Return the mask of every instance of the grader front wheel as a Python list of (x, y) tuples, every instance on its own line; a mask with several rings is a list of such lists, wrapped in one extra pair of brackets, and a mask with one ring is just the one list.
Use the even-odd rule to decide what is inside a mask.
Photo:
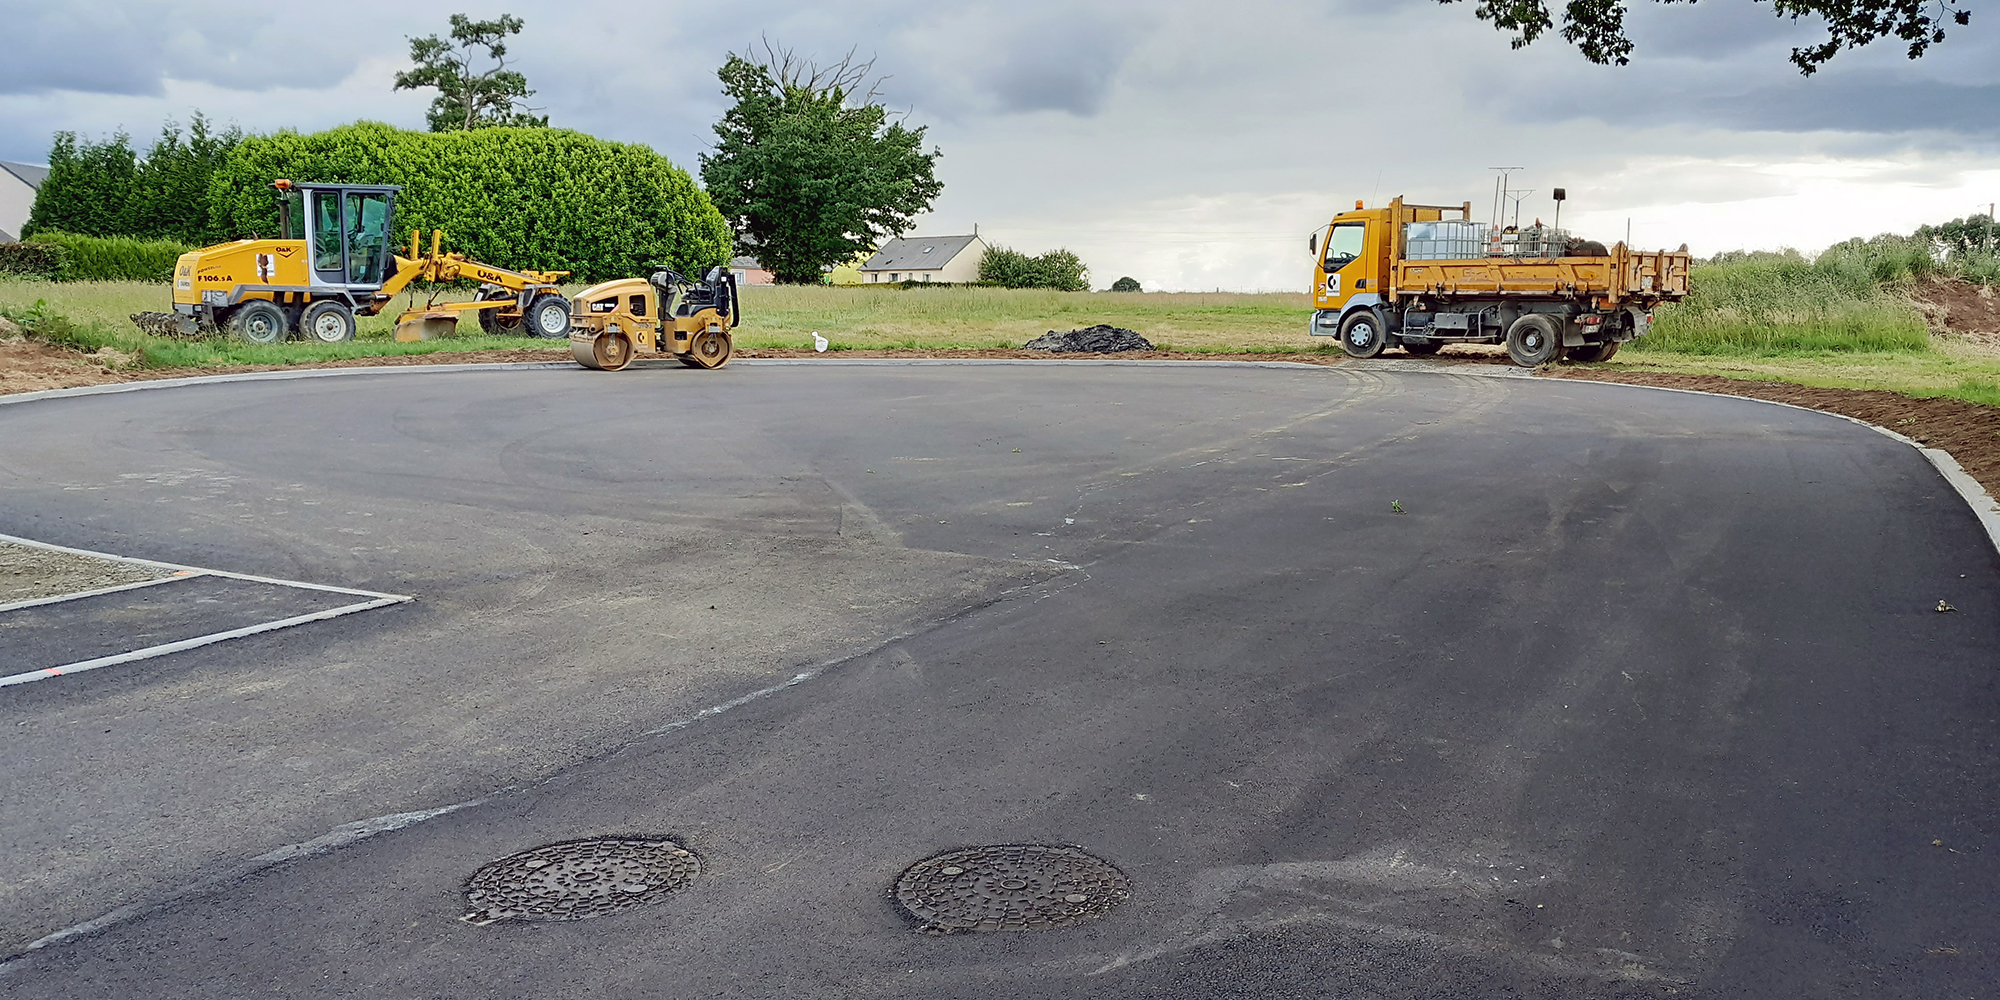
[(733, 353), (733, 346), (730, 336), (725, 332), (711, 330), (697, 333), (690, 342), (689, 353), (679, 356), (684, 365), (705, 369), (716, 369), (726, 365)]

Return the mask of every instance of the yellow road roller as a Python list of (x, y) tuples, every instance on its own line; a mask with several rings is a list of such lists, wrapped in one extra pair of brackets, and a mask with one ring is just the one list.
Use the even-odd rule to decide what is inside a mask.
[(689, 367), (715, 370), (726, 364), (734, 352), (731, 331), (740, 321), (740, 300), (735, 277), (725, 267), (714, 267), (699, 281), (689, 281), (673, 270), (658, 270), (648, 279), (621, 279), (592, 286), (573, 297), (569, 336), (573, 357), (587, 369), (615, 371), (627, 366), (639, 350), (671, 355)]

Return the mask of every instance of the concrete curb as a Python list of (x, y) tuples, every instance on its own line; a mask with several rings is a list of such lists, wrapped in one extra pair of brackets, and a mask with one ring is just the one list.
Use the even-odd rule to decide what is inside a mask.
[[(1535, 378), (1527, 371), (1479, 371), (1492, 365), (1460, 365), (1438, 368), (1399, 365), (1393, 368), (1350, 362), (1322, 365), (1282, 361), (1118, 359), (856, 358), (742, 358), (732, 363), (741, 366), (951, 366), (1230, 367), (1313, 370), (1382, 371), (1399, 374), (1463, 375), (1521, 381), (1579, 383), (1681, 393), (1762, 403), (1843, 419), (1910, 445), (1926, 458), (1971, 508), (1996, 551), (2000, 553), (2000, 504), (1945, 451), (1928, 447), (1899, 433), (1847, 415), (1763, 399), (1707, 391), (1594, 380)], [(245, 373), (153, 380), (0, 396), (0, 406), (45, 400), (242, 381), (284, 380), (378, 374), (418, 375), (489, 371), (583, 369), (572, 360), (542, 362), (474, 363), (315, 369)], [(647, 359), (635, 368), (677, 367), (678, 362)]]

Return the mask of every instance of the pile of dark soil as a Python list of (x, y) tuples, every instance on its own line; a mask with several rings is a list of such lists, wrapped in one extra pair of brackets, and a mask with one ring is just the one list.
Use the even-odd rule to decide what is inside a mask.
[(1101, 324), (1060, 334), (1053, 330), (1027, 343), (1025, 349), (1069, 353), (1114, 353), (1132, 351), (1153, 351), (1155, 346), (1133, 330)]

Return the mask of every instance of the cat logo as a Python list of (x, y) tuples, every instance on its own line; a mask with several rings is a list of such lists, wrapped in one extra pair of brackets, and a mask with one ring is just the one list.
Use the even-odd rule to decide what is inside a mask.
[(255, 255), (257, 275), (259, 279), (267, 282), (273, 279), (275, 274), (275, 256), (271, 254), (260, 253)]

